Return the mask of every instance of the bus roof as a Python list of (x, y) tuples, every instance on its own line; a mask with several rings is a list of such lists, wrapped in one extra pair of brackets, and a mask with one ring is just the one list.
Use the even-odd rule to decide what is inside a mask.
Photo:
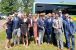
[(55, 4), (66, 5), (76, 5), (75, 1), (74, 3), (72, 2), (33, 2), (36, 4)]

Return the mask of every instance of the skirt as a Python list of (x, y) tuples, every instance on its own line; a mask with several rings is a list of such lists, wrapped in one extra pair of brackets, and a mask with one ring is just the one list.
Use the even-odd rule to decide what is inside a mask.
[(26, 35), (24, 34), (28, 33), (28, 27), (27, 26), (23, 24), (21, 27), (21, 31), (22, 35)]

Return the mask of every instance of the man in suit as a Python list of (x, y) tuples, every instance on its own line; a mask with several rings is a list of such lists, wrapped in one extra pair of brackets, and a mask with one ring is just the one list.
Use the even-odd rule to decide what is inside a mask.
[[(52, 27), (52, 34), (51, 32), (52, 43), (55, 45), (57, 45), (56, 40), (55, 34), (53, 26)], [(53, 12), (52, 13), (52, 19), (53, 21), (56, 15), (55, 14), (57, 13)]]
[(45, 26), (47, 38), (47, 42), (48, 44), (53, 41), (50, 40), (52, 40), (51, 38), (52, 30), (52, 22), (53, 24), (52, 14), (50, 13), (49, 12), (47, 16), (49, 17), (45, 20)]
[(68, 50), (71, 50), (71, 47), (70, 38), (72, 42), (72, 50), (75, 50), (75, 34), (74, 36), (75, 32), (75, 27), (72, 19), (70, 17), (69, 19), (69, 14), (65, 14), (65, 18), (63, 26), (64, 26), (64, 31), (66, 39), (66, 44), (68, 48)]
[(13, 19), (13, 33), (12, 33), (14, 45), (16, 45), (16, 42), (18, 45), (20, 41), (21, 31), (20, 32), (21, 23), (20, 25), (21, 21), (20, 18), (16, 15), (18, 15), (16, 11)]
[(56, 37), (57, 42), (58, 50), (61, 50), (59, 49), (63, 50), (63, 41), (62, 37), (63, 33), (63, 20), (57, 12), (55, 18), (53, 21), (53, 26)]

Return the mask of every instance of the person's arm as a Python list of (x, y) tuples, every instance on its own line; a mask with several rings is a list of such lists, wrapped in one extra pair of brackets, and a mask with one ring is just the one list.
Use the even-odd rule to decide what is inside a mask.
[(43, 28), (44, 27), (40, 26), (41, 23), (40, 22), (42, 21), (38, 20), (38, 26), (39, 28)]
[(55, 23), (53, 23), (53, 28), (57, 29), (57, 26), (56, 28)]
[(58, 29), (56, 26), (55, 21), (53, 21), (52, 25), (54, 29)]
[(40, 21), (38, 19), (38, 27), (40, 27)]
[(73, 29), (73, 34), (75, 34), (75, 29), (76, 29), (74, 24), (75, 23), (71, 22), (71, 25)]
[(7, 22), (3, 24), (3, 28), (6, 29), (7, 29)]

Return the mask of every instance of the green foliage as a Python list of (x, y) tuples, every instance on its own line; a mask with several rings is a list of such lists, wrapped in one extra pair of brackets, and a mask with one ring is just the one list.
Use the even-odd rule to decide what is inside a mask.
[(34, 0), (22, 0), (22, 4), (21, 2), (17, 2), (20, 0), (2, 0), (0, 4), (0, 12), (5, 13), (3, 14), (8, 14), (14, 12), (14, 11), (18, 11), (18, 10), (20, 7), (23, 8), (25, 9), (23, 11), (27, 13), (31, 12), (32, 10), (32, 8)]
[(19, 6), (21, 5), (16, 1), (18, 0), (2, 0), (0, 4), (1, 8), (0, 11), (5, 14), (8, 14), (14, 12), (12, 11), (17, 11)]
[(25, 12), (30, 13), (32, 11), (33, 5), (34, 0), (21, 0), (23, 1), (24, 11)]

